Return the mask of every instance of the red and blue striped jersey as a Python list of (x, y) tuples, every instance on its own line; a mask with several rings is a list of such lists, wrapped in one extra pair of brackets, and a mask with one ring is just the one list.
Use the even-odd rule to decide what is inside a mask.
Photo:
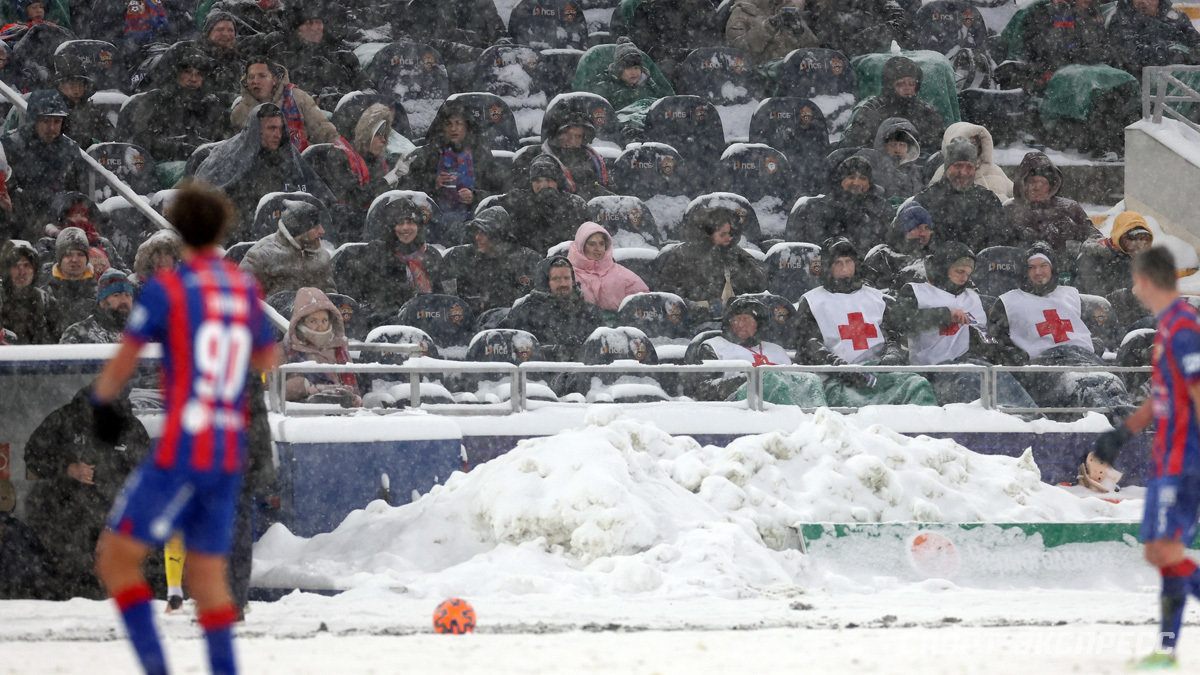
[(245, 389), (251, 353), (272, 346), (274, 334), (260, 304), (261, 292), (253, 277), (217, 256), (203, 255), (181, 263), (176, 269), (160, 272), (143, 287), (125, 328), (125, 338), (138, 343), (156, 341), (162, 344), (162, 383), (166, 413), (162, 436), (154, 451), (154, 464), (165, 469), (187, 469), (198, 472), (236, 473), (242, 466), (248, 411)]
[(1153, 449), (1154, 477), (1200, 473), (1200, 428), (1197, 424), (1195, 404), (1189, 396), (1188, 387), (1200, 382), (1200, 313), (1180, 297), (1158, 316), (1158, 330), (1152, 352), (1152, 404), (1156, 427)]

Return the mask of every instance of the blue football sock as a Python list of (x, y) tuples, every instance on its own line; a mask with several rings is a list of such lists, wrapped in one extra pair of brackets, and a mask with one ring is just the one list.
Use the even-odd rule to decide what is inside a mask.
[(114, 593), (113, 597), (119, 608), (131, 642), (145, 672), (149, 675), (165, 675), (167, 671), (165, 656), (156, 630), (151, 606), (152, 592), (147, 583), (143, 582)]
[(1179, 576), (1169, 576), (1165, 574), (1162, 578), (1160, 641), (1160, 650), (1165, 651), (1174, 651), (1182, 625), (1183, 612), (1187, 598), (1187, 578)]
[(233, 647), (232, 625), (237, 618), (237, 610), (232, 604), (200, 613), (198, 617), (199, 622), (204, 629), (212, 675), (235, 675), (237, 671)]

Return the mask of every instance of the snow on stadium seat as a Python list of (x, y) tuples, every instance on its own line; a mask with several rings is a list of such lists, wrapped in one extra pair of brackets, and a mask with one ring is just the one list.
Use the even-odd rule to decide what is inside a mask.
[(416, 327), (425, 331), (445, 350), (451, 347), (466, 347), (473, 335), (474, 314), (469, 304), (457, 296), (442, 294), (424, 294), (416, 296), (405, 303), (401, 308), (397, 316), (397, 323)]
[(660, 195), (674, 196), (687, 194), (689, 190), (683, 175), (684, 161), (674, 147), (663, 143), (630, 143), (613, 164), (611, 172), (615, 192), (647, 199)]
[(613, 249), (613, 260), (636, 274), (653, 291), (656, 283), (656, 260), (659, 254), (659, 250), (653, 248), (627, 247)]
[(616, 320), (619, 325), (637, 328), (651, 338), (669, 338), (674, 339), (692, 336), (692, 330), (688, 308), (684, 300), (675, 294), (663, 292), (644, 292), (630, 295), (623, 299), (618, 309)]
[(56, 50), (62, 43), (76, 39), (76, 35), (66, 28), (49, 22), (32, 24), (13, 42), (9, 40), (11, 68), (17, 73), (15, 82), (8, 82), (20, 90), (29, 91), (53, 87), (52, 59)]
[(238, 265), (244, 257), (247, 251), (257, 242), (253, 241), (247, 241), (245, 242), (239, 242), (232, 245), (225, 250), (224, 258)]
[(494, 44), (483, 51), (474, 63), (472, 80), (473, 90), (510, 98), (525, 99), (542, 91), (543, 80), (539, 74), (542, 67), (540, 52), (528, 46), (511, 44)]
[(661, 245), (664, 238), (658, 227), (652, 212), (642, 200), (634, 196), (604, 195), (592, 198), (588, 203), (589, 218), (606, 229), (612, 237), (614, 249), (635, 245), (640, 242), (656, 247)]
[(787, 157), (780, 151), (762, 143), (733, 143), (720, 156), (719, 170), (715, 174), (715, 180), (710, 183), (710, 187), (740, 194), (753, 203), (769, 196), (779, 198), (782, 204), (791, 204), (794, 197), (794, 184), (791, 178), (791, 167)]
[(752, 143), (763, 143), (783, 153), (788, 158), (796, 195), (810, 195), (819, 193), (826, 178), (825, 159), (829, 152), (829, 129), (824, 115), (820, 107), (809, 99), (801, 97), (774, 97), (763, 100), (756, 108), (751, 118), (748, 139)]
[[(545, 361), (546, 357), (537, 338), (527, 331), (512, 329), (489, 329), (478, 332), (472, 339), (467, 350), (467, 361), (508, 363), (516, 365), (530, 361)], [(477, 376), (461, 378), (463, 386), (470, 384), (475, 390), (474, 397), (478, 402), (487, 403), (508, 401), (511, 396), (512, 378), (508, 376), (481, 374)], [(558, 397), (544, 381), (532, 380), (527, 382), (526, 395), (529, 399), (557, 401)]]
[[(91, 145), (87, 150), (87, 154), (97, 160), (100, 164), (126, 183), (138, 194), (147, 195), (159, 190), (155, 159), (142, 147), (131, 143), (122, 143), (108, 142)], [(116, 194), (112, 187), (93, 171), (89, 169), (82, 177), (80, 191), (98, 203)]]
[(684, 216), (678, 225), (678, 229), (673, 234), (672, 239), (679, 241), (687, 241), (689, 237), (685, 224), (689, 221), (689, 213), (695, 209), (718, 206), (732, 210), (739, 220), (736, 224), (741, 229), (743, 240), (741, 244), (753, 253), (757, 252), (757, 259), (764, 259), (761, 251), (751, 250), (744, 245), (748, 242), (754, 244), (762, 240), (761, 227), (757, 213), (750, 202), (743, 196), (735, 193), (723, 191), (718, 191), (700, 195), (689, 202), (685, 210)]
[(127, 91), (129, 87), (129, 78), (119, 52), (113, 44), (104, 40), (78, 39), (62, 42), (54, 51), (55, 58), (62, 56), (77, 58), (91, 78), (95, 91), (108, 90)]
[(588, 32), (587, 21), (578, 0), (520, 0), (512, 10), (508, 23), (508, 31), (515, 42), (539, 49), (562, 48), (584, 49), (588, 48)]
[(393, 93), (388, 93), (371, 90), (351, 91), (340, 98), (337, 103), (330, 119), (340, 135), (348, 140), (353, 140), (355, 127), (363, 112), (372, 104), (380, 103), (389, 107), (393, 114), (392, 129), (406, 138), (412, 138), (412, 132), (407, 113), (403, 107), (401, 97)]
[[(634, 361), (647, 365), (655, 365), (659, 362), (652, 341), (640, 330), (630, 327), (599, 327), (589, 336), (582, 347), (582, 359), (585, 364), (611, 364), (617, 361)], [(656, 378), (631, 374), (608, 374), (586, 373), (569, 379), (582, 386), (573, 389), (584, 393), (588, 403), (616, 402), (623, 403), (664, 401), (670, 398)]]
[[(438, 345), (428, 334), (418, 328), (400, 325), (384, 325), (372, 329), (367, 335), (363, 342), (381, 344), (416, 345), (420, 350), (412, 354), (364, 349), (356, 360), (362, 362), (400, 365), (412, 357), (441, 358)], [(408, 375), (396, 374), (359, 374), (359, 380), (363, 395), (363, 408), (398, 407), (411, 405), (411, 383)], [(422, 375), (418, 386), (421, 403), (454, 403), (453, 396), (437, 375)]]
[(493, 150), (516, 151), (520, 146), (520, 137), (517, 130), (515, 118), (507, 103), (497, 95), (483, 92), (467, 92), (452, 94), (445, 102), (458, 101), (468, 106), (479, 128), (481, 135)]
[(644, 129), (645, 136), (648, 140), (673, 146), (687, 161), (695, 173), (709, 174), (711, 164), (720, 157), (726, 145), (722, 121), (716, 107), (710, 102), (695, 95), (678, 95), (659, 98), (647, 110)]
[(1026, 262), (1024, 254), (1019, 248), (1010, 246), (992, 246), (984, 249), (977, 254), (975, 267), (970, 277), (980, 293), (997, 297), (1010, 290), (1017, 288), (1026, 275)]
[[(591, 118), (598, 139), (621, 143), (621, 133), (616, 111), (608, 101), (599, 95), (588, 92), (570, 92), (555, 96), (547, 106), (546, 113), (543, 117), (543, 124), (554, 119), (566, 119), (573, 113), (581, 113)], [(559, 106), (566, 106), (571, 111), (560, 116), (556, 111)], [(547, 137), (548, 131), (543, 125), (540, 135)]]
[(684, 60), (677, 75), (679, 93), (700, 96), (718, 105), (729, 105), (745, 103), (759, 98), (761, 87), (758, 71), (744, 51), (733, 47), (718, 46), (698, 48), (691, 51)]
[(442, 101), (449, 93), (449, 79), (445, 64), (439, 52), (427, 44), (408, 41), (401, 41), (389, 44), (376, 52), (366, 70), (366, 74), (377, 91), (393, 93), (405, 100), (417, 99)]
[(107, 221), (103, 228), (103, 232), (112, 243), (122, 258), (128, 262), (134, 261), (138, 246), (160, 228), (132, 204), (121, 196), (113, 196), (97, 204)]
[(537, 76), (538, 88), (549, 96), (556, 96), (571, 91), (571, 82), (580, 60), (584, 53), (582, 49), (564, 48), (540, 50), (540, 62)]
[(811, 98), (818, 96), (834, 96), (847, 93), (857, 95), (857, 85), (854, 70), (845, 55), (836, 50), (816, 48), (794, 50), (786, 56), (777, 69), (775, 87), (772, 95)]
[(796, 242), (784, 242), (772, 246), (768, 251), (766, 257), (767, 287), (770, 292), (786, 298), (792, 302), (797, 302), (804, 293), (820, 285), (821, 250), (819, 244)]

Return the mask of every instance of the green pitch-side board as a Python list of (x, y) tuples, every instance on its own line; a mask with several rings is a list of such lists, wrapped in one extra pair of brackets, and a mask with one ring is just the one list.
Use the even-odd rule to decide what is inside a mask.
[[(859, 537), (893, 540), (905, 539), (918, 531), (938, 532), (949, 536), (955, 533), (983, 528), (998, 528), (1005, 531), (1015, 528), (1026, 536), (1040, 535), (1044, 546), (1050, 548), (1067, 544), (1111, 542), (1136, 542), (1141, 523), (1131, 522), (1020, 523), (946, 523), (893, 522), (860, 524), (834, 523), (804, 523), (794, 526), (805, 544), (825, 538)], [(1194, 541), (1190, 548), (1198, 548)]]

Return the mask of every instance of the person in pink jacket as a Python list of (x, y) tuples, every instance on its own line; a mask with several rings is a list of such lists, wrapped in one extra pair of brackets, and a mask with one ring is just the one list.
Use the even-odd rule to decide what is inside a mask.
[(574, 240), (570, 245), (567, 257), (574, 267), (577, 281), (587, 302), (596, 305), (605, 310), (616, 311), (625, 296), (649, 290), (645, 282), (632, 271), (616, 263), (613, 259), (611, 237), (603, 227), (591, 221), (582, 224), (577, 231)]

